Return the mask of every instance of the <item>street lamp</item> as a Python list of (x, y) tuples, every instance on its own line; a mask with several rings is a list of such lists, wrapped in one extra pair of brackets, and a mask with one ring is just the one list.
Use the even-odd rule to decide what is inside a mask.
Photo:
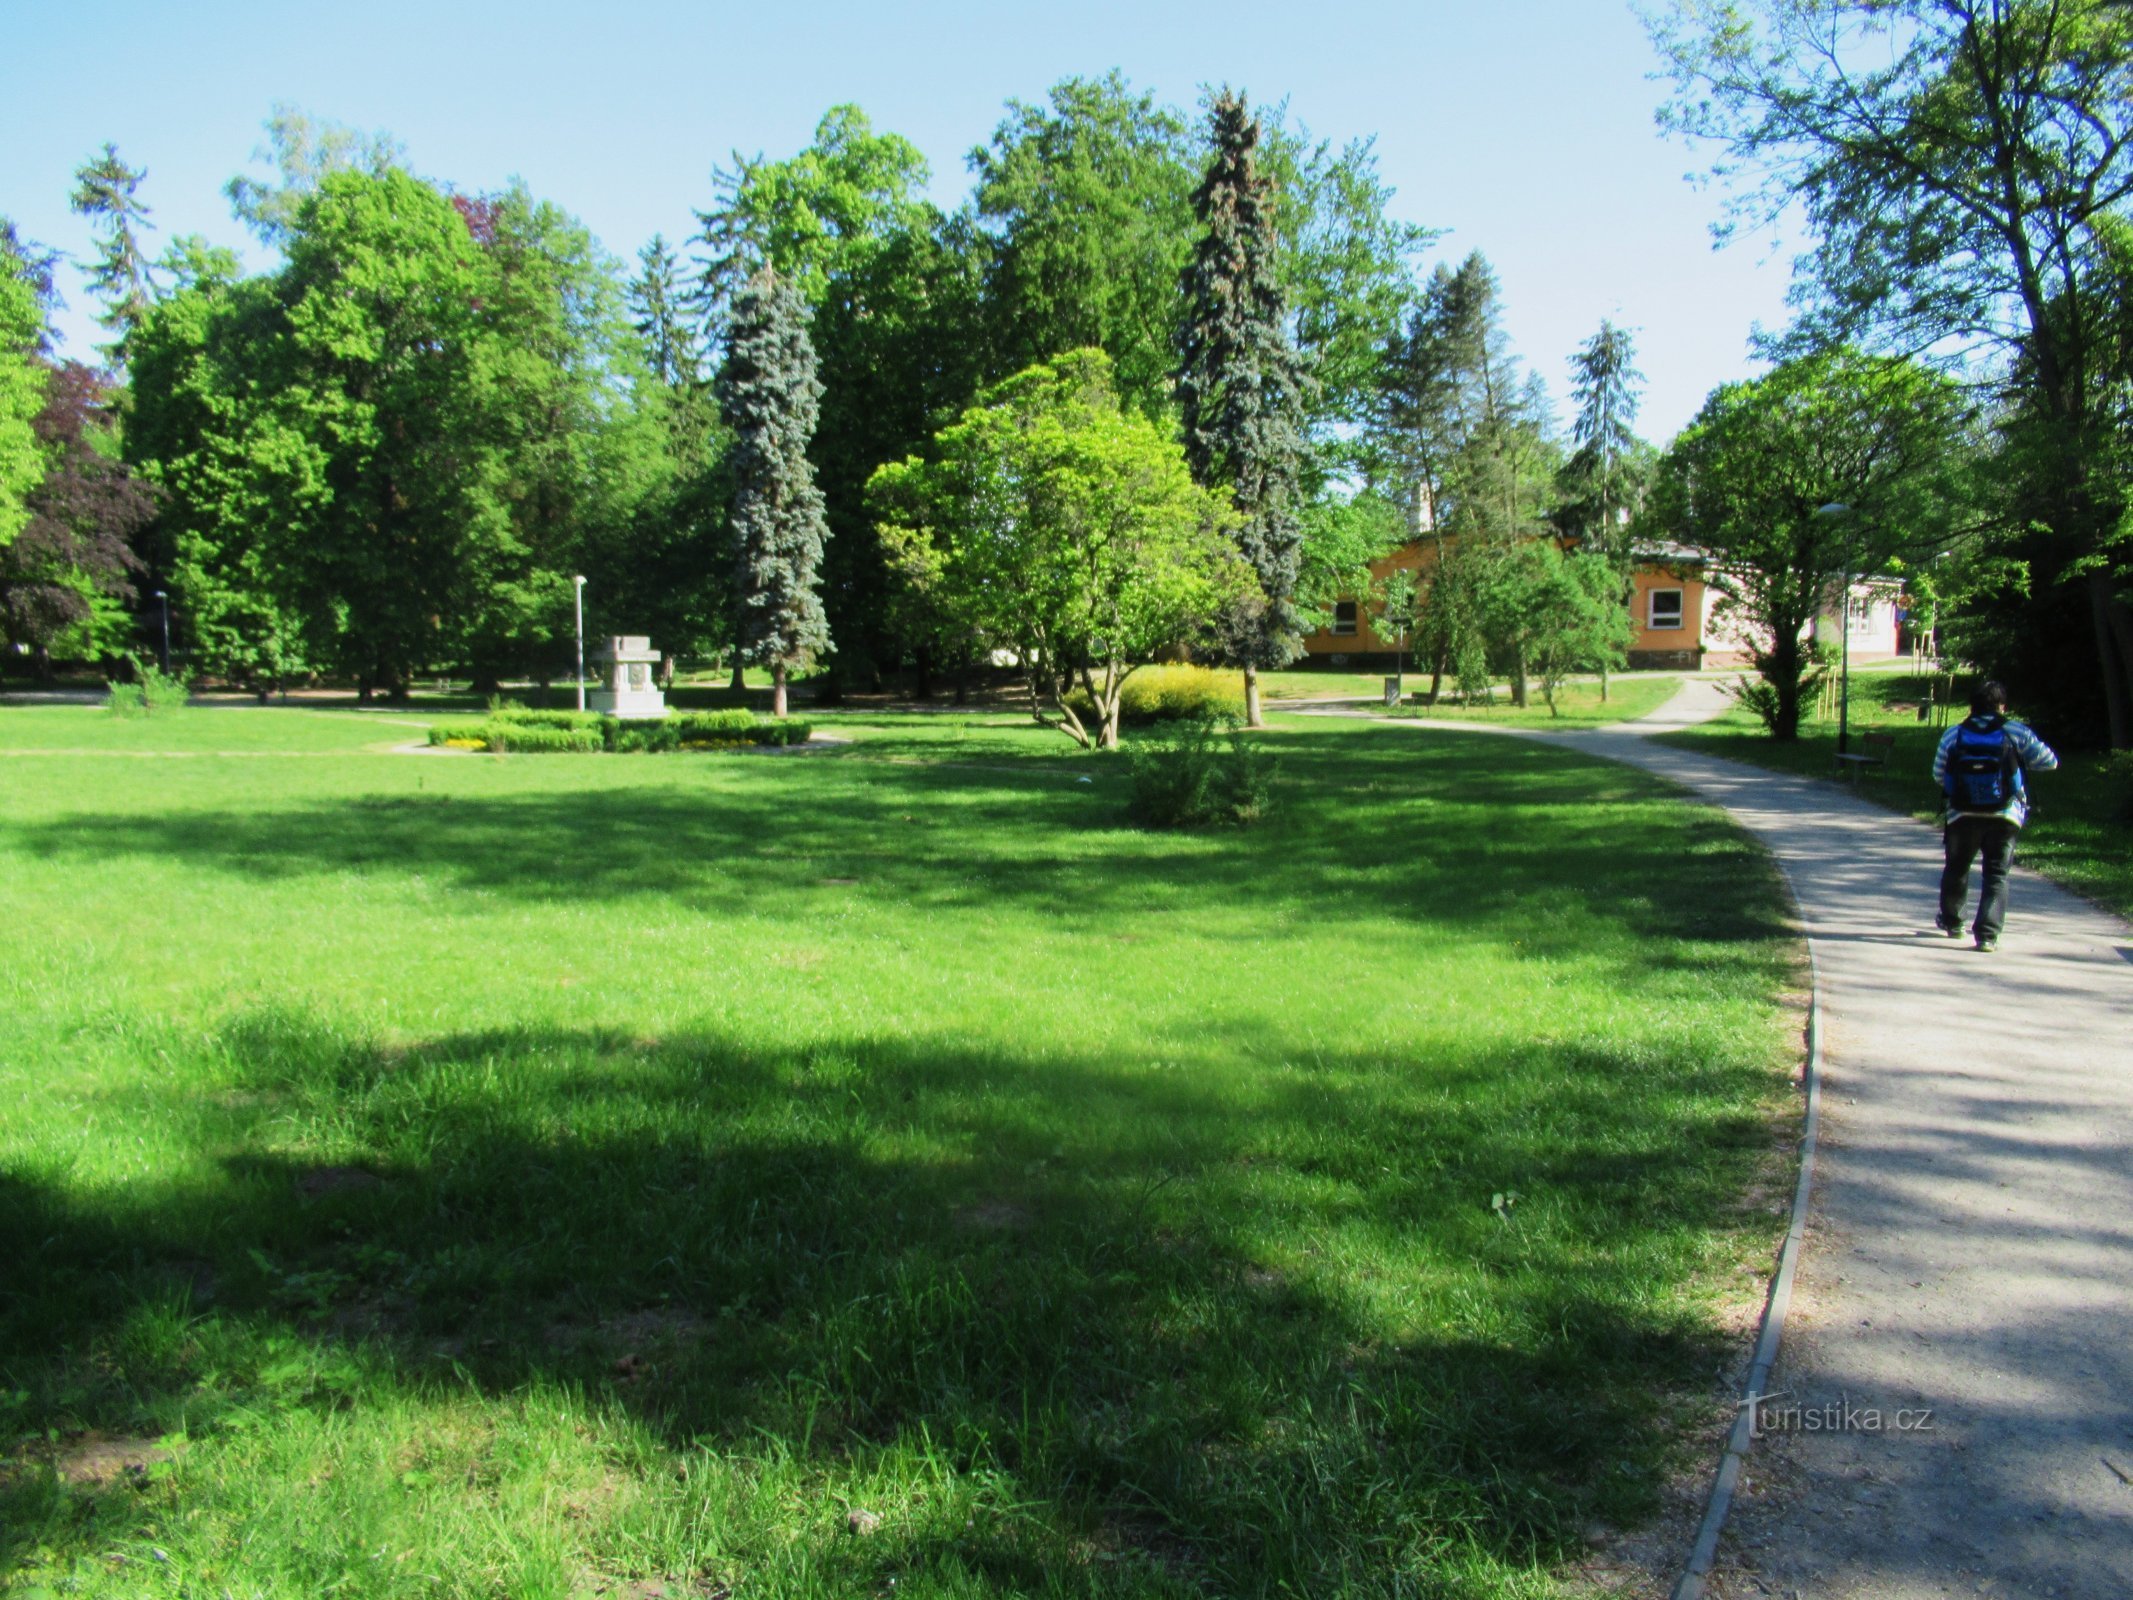
[[(1850, 621), (1851, 578), (1848, 559), (1840, 577), (1842, 588), (1840, 654), (1840, 723), (1835, 753), (1840, 759), (1848, 753), (1848, 719), (1849, 689), (1848, 668)], [(1842, 502), (1830, 502), (1818, 508), (1815, 515), (1819, 517), (1854, 514), (1854, 507)]]
[(171, 669), (171, 657), (169, 611), (166, 590), (156, 590), (155, 597), (159, 602), (161, 613), (162, 647), (162, 671), (165, 676), (169, 676)]
[(585, 698), (583, 612), (582, 598), (586, 577), (576, 574), (573, 578), (576, 643), (576, 709), (581, 713), (586, 709)]

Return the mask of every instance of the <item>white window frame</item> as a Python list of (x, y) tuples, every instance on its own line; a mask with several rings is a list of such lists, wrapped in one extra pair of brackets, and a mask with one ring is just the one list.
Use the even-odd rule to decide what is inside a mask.
[[(1359, 604), (1354, 601), (1338, 601), (1328, 630), (1333, 636), (1350, 637), (1359, 633)], [(1343, 608), (1348, 613), (1344, 621), (1342, 614)]]
[[(1648, 596), (1647, 626), (1652, 631), (1682, 631), (1686, 626), (1685, 588), (1654, 588), (1646, 592)], [(1671, 621), (1661, 621), (1660, 598), (1669, 595), (1673, 601)]]

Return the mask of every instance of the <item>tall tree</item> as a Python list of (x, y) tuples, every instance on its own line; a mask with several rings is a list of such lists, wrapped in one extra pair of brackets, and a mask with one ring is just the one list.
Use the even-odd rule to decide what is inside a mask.
[(1660, 460), (1646, 514), (1653, 529), (1690, 542), (1711, 556), (1708, 576), (1719, 597), (1717, 621), (1747, 644), (1762, 682), (1745, 697), (1778, 740), (1797, 738), (1804, 692), (1814, 682), (1815, 662), (1802, 638), (1811, 623), (1841, 601), (1853, 579), (1885, 574), (1893, 561), (1932, 556), (1949, 547), (1965, 517), (1960, 396), (1950, 382), (1915, 363), (1892, 363), (1841, 350), (1785, 362), (1763, 378), (1720, 387)]
[(788, 674), (831, 646), (817, 585), (826, 531), (821, 494), (807, 453), (817, 424), (821, 394), (804, 302), (797, 288), (766, 267), (758, 269), (733, 299), (726, 359), (717, 381), (719, 403), (732, 436), (733, 526), (737, 560), (737, 635), (744, 658), (773, 670), (775, 715), (786, 715)]
[[(2115, 0), (1679, 0), (1654, 29), (1678, 84), (1665, 124), (1724, 147), (1726, 173), (1760, 176), (1739, 198), (1743, 221), (1769, 222), (1799, 202), (1816, 236), (1797, 264), (1803, 347), (1847, 337), (1958, 362), (1997, 351), (1995, 373), (2026, 425), (2005, 465), (2022, 483), (2008, 505), (2006, 551), (2028, 565), (2029, 595), (2009, 590), (1999, 604), (2023, 615), (2001, 668), (2021, 691), (2091, 717), (2117, 747), (2133, 746), (2133, 634), (2124, 479), (2103, 465), (2116, 451), (2103, 407), (2116, 280), (2108, 234), (2133, 194), (2133, 10)], [(2076, 671), (2066, 652), (2069, 641), (2083, 640), (2088, 661)]]
[(449, 198), (396, 168), (376, 177), (350, 172), (331, 173), (300, 211), (275, 296), (286, 309), (287, 410), (322, 461), (328, 494), (302, 528), (289, 530), (284, 560), (315, 649), (325, 662), (351, 674), (366, 697), (377, 688), (402, 698), (417, 668), (460, 658), (470, 629), (492, 597), (524, 566), (524, 544), (513, 514), (507, 359), (488, 305), (506, 290)]
[(33, 425), (42, 407), (48, 373), (39, 357), (46, 340), (46, 319), (35, 252), (19, 239), (12, 223), (0, 217), (0, 548), (13, 541), (28, 519), (27, 498), (44, 474), (44, 455)]
[(31, 653), (41, 672), (48, 672), (54, 655), (93, 660), (123, 652), (134, 627), (126, 606), (136, 598), (132, 575), (141, 565), (130, 544), (156, 513), (151, 491), (116, 458), (105, 411), (109, 388), (88, 368), (70, 361), (53, 372), (35, 429), (46, 456), (45, 474), (27, 498), (28, 520), (20, 535), (0, 551), (0, 638)]
[(151, 211), (136, 193), (146, 176), (145, 169), (130, 168), (118, 155), (115, 145), (107, 141), (100, 154), (76, 169), (71, 209), (88, 218), (99, 236), (97, 259), (88, 276), (89, 288), (108, 302), (98, 321), (115, 335), (113, 344), (104, 347), (115, 365), (122, 365), (126, 338), (144, 317), (154, 290), (151, 266), (140, 235), (154, 226), (147, 220)]
[(702, 275), (703, 304), (721, 326), (737, 293), (766, 265), (793, 286), (810, 309), (822, 302), (833, 279), (852, 270), (886, 238), (918, 217), (930, 168), (916, 146), (898, 134), (876, 133), (863, 109), (842, 103), (825, 113), (808, 147), (787, 160), (734, 157), (734, 166), (714, 175), (719, 193), (713, 208), (697, 214), (709, 256)]
[[(1628, 332), (1606, 320), (1572, 359), (1572, 396), (1578, 408), (1573, 422), (1574, 450), (1559, 476), (1561, 504), (1557, 517), (1581, 548), (1613, 569), (1619, 602), (1626, 608), (1632, 595), (1635, 554), (1628, 524), (1649, 456), (1634, 427), (1643, 375), (1635, 368), (1634, 341)], [(1600, 672), (1601, 698), (1608, 699), (1610, 681), (1604, 663)]]
[(1191, 203), (1204, 230), (1180, 278), (1187, 309), (1180, 330), (1177, 388), (1186, 457), (1197, 483), (1228, 496), (1238, 513), (1234, 534), (1241, 554), (1258, 578), (1258, 591), (1225, 630), (1224, 653), (1244, 670), (1247, 724), (1262, 727), (1259, 671), (1284, 667), (1301, 652), (1301, 627), (1294, 601), (1299, 573), (1301, 472), (1305, 451), (1303, 374), (1288, 334), (1286, 301), (1280, 278), (1275, 185), (1261, 163), (1261, 128), (1241, 97), (1224, 90), (1210, 107), (1213, 157)]
[(265, 695), (315, 663), (306, 643), (289, 544), (304, 545), (330, 497), (327, 441), (308, 425), (310, 389), (295, 358), (283, 304), (273, 278), (243, 279), (235, 255), (190, 236), (174, 241), (163, 262), (172, 285), (134, 336), (125, 458), (160, 491), (156, 524), (136, 546), (175, 601), (173, 625), (196, 668)]
[(304, 200), (317, 193), (325, 178), (337, 172), (354, 172), (376, 177), (404, 163), (406, 151), (399, 141), (384, 132), (364, 132), (326, 119), (314, 118), (288, 102), (275, 102), (265, 125), (268, 139), (253, 151), (252, 160), (273, 167), (274, 179), (265, 182), (242, 174), (231, 178), (223, 188), (234, 215), (270, 247), (282, 247), (296, 227)]
[(1196, 182), (1187, 127), (1180, 115), (1132, 88), (1116, 71), (1098, 79), (1069, 78), (1054, 86), (1041, 106), (1015, 101), (990, 141), (967, 158), (976, 179), (975, 210), (992, 246), (985, 299), (993, 376), (1001, 377), (1071, 349), (1097, 346), (1112, 356), (1119, 391), (1128, 404), (1152, 417), (1170, 406), (1180, 305), (1176, 287), (1194, 238), (1191, 196)]
[(1414, 263), (1436, 232), (1392, 215), (1395, 192), (1381, 177), (1372, 140), (1356, 140), (1337, 147), (1273, 116), (1265, 129), (1264, 162), (1276, 180), (1281, 272), (1294, 342), (1311, 382), (1306, 398), (1306, 428), (1314, 456), (1306, 488), (1359, 475), (1384, 351), (1400, 332), (1419, 295)]
[(685, 390), (701, 382), (703, 350), (695, 319), (686, 303), (688, 295), (682, 280), (682, 262), (662, 235), (657, 234), (639, 253), (640, 273), (629, 283), (628, 298), (633, 327), (654, 380), (670, 389)]

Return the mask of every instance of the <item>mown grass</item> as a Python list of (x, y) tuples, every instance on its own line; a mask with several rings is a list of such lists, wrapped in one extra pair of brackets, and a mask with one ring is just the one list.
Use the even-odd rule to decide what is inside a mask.
[(1447, 701), (1434, 705), (1408, 701), (1387, 715), (1424, 720), (1470, 722), (1561, 731), (1592, 728), (1641, 717), (1663, 706), (1680, 689), (1681, 679), (1673, 674), (1639, 674), (1612, 676), (1603, 700), (1599, 683), (1579, 680), (1560, 687), (1552, 710), (1535, 685), (1529, 687), (1529, 704), (1522, 708), (1511, 703), (1505, 690), (1504, 697), (1470, 705)]
[(0, 1261), (0, 1586), (108, 1595), (848, 1595), (1555, 1594), (1590, 1525), (1644, 1519), (1722, 1405), (1713, 1390), (1782, 1223), (1760, 1188), (1785, 1161), (1794, 947), (1767, 864), (1722, 821), (1635, 774), (1526, 744), (1395, 738), (1345, 723), (1282, 730), (1280, 811), (1246, 833), (1149, 834), (1126, 827), (1124, 771), (1010, 719), (850, 717), (844, 754), (554, 758), (391, 754), (383, 717), (200, 710), (120, 725), (88, 709), (0, 713)]
[[(2124, 916), (2133, 917), (2133, 755), (2059, 749), (2061, 768), (2031, 781), (2032, 813), (2016, 850), (2019, 862)], [(1937, 824), (1940, 800), (1930, 777), (1933, 754), (1943, 730), (1919, 720), (1918, 709), (1928, 694), (1928, 680), (1910, 674), (1879, 672), (1852, 676), (1850, 718), (1853, 731), (1889, 732), (1895, 740), (1887, 768), (1856, 779), (1857, 794)], [(1712, 723), (1660, 737), (1683, 748), (1834, 782), (1836, 716), (1809, 716), (1796, 742), (1774, 742), (1750, 713), (1737, 708)]]

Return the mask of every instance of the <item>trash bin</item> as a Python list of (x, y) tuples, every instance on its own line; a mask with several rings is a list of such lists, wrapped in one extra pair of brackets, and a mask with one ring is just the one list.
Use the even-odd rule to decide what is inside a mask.
[(1400, 697), (1400, 679), (1396, 677), (1386, 677), (1383, 681), (1383, 702), (1386, 707), (1396, 707)]

